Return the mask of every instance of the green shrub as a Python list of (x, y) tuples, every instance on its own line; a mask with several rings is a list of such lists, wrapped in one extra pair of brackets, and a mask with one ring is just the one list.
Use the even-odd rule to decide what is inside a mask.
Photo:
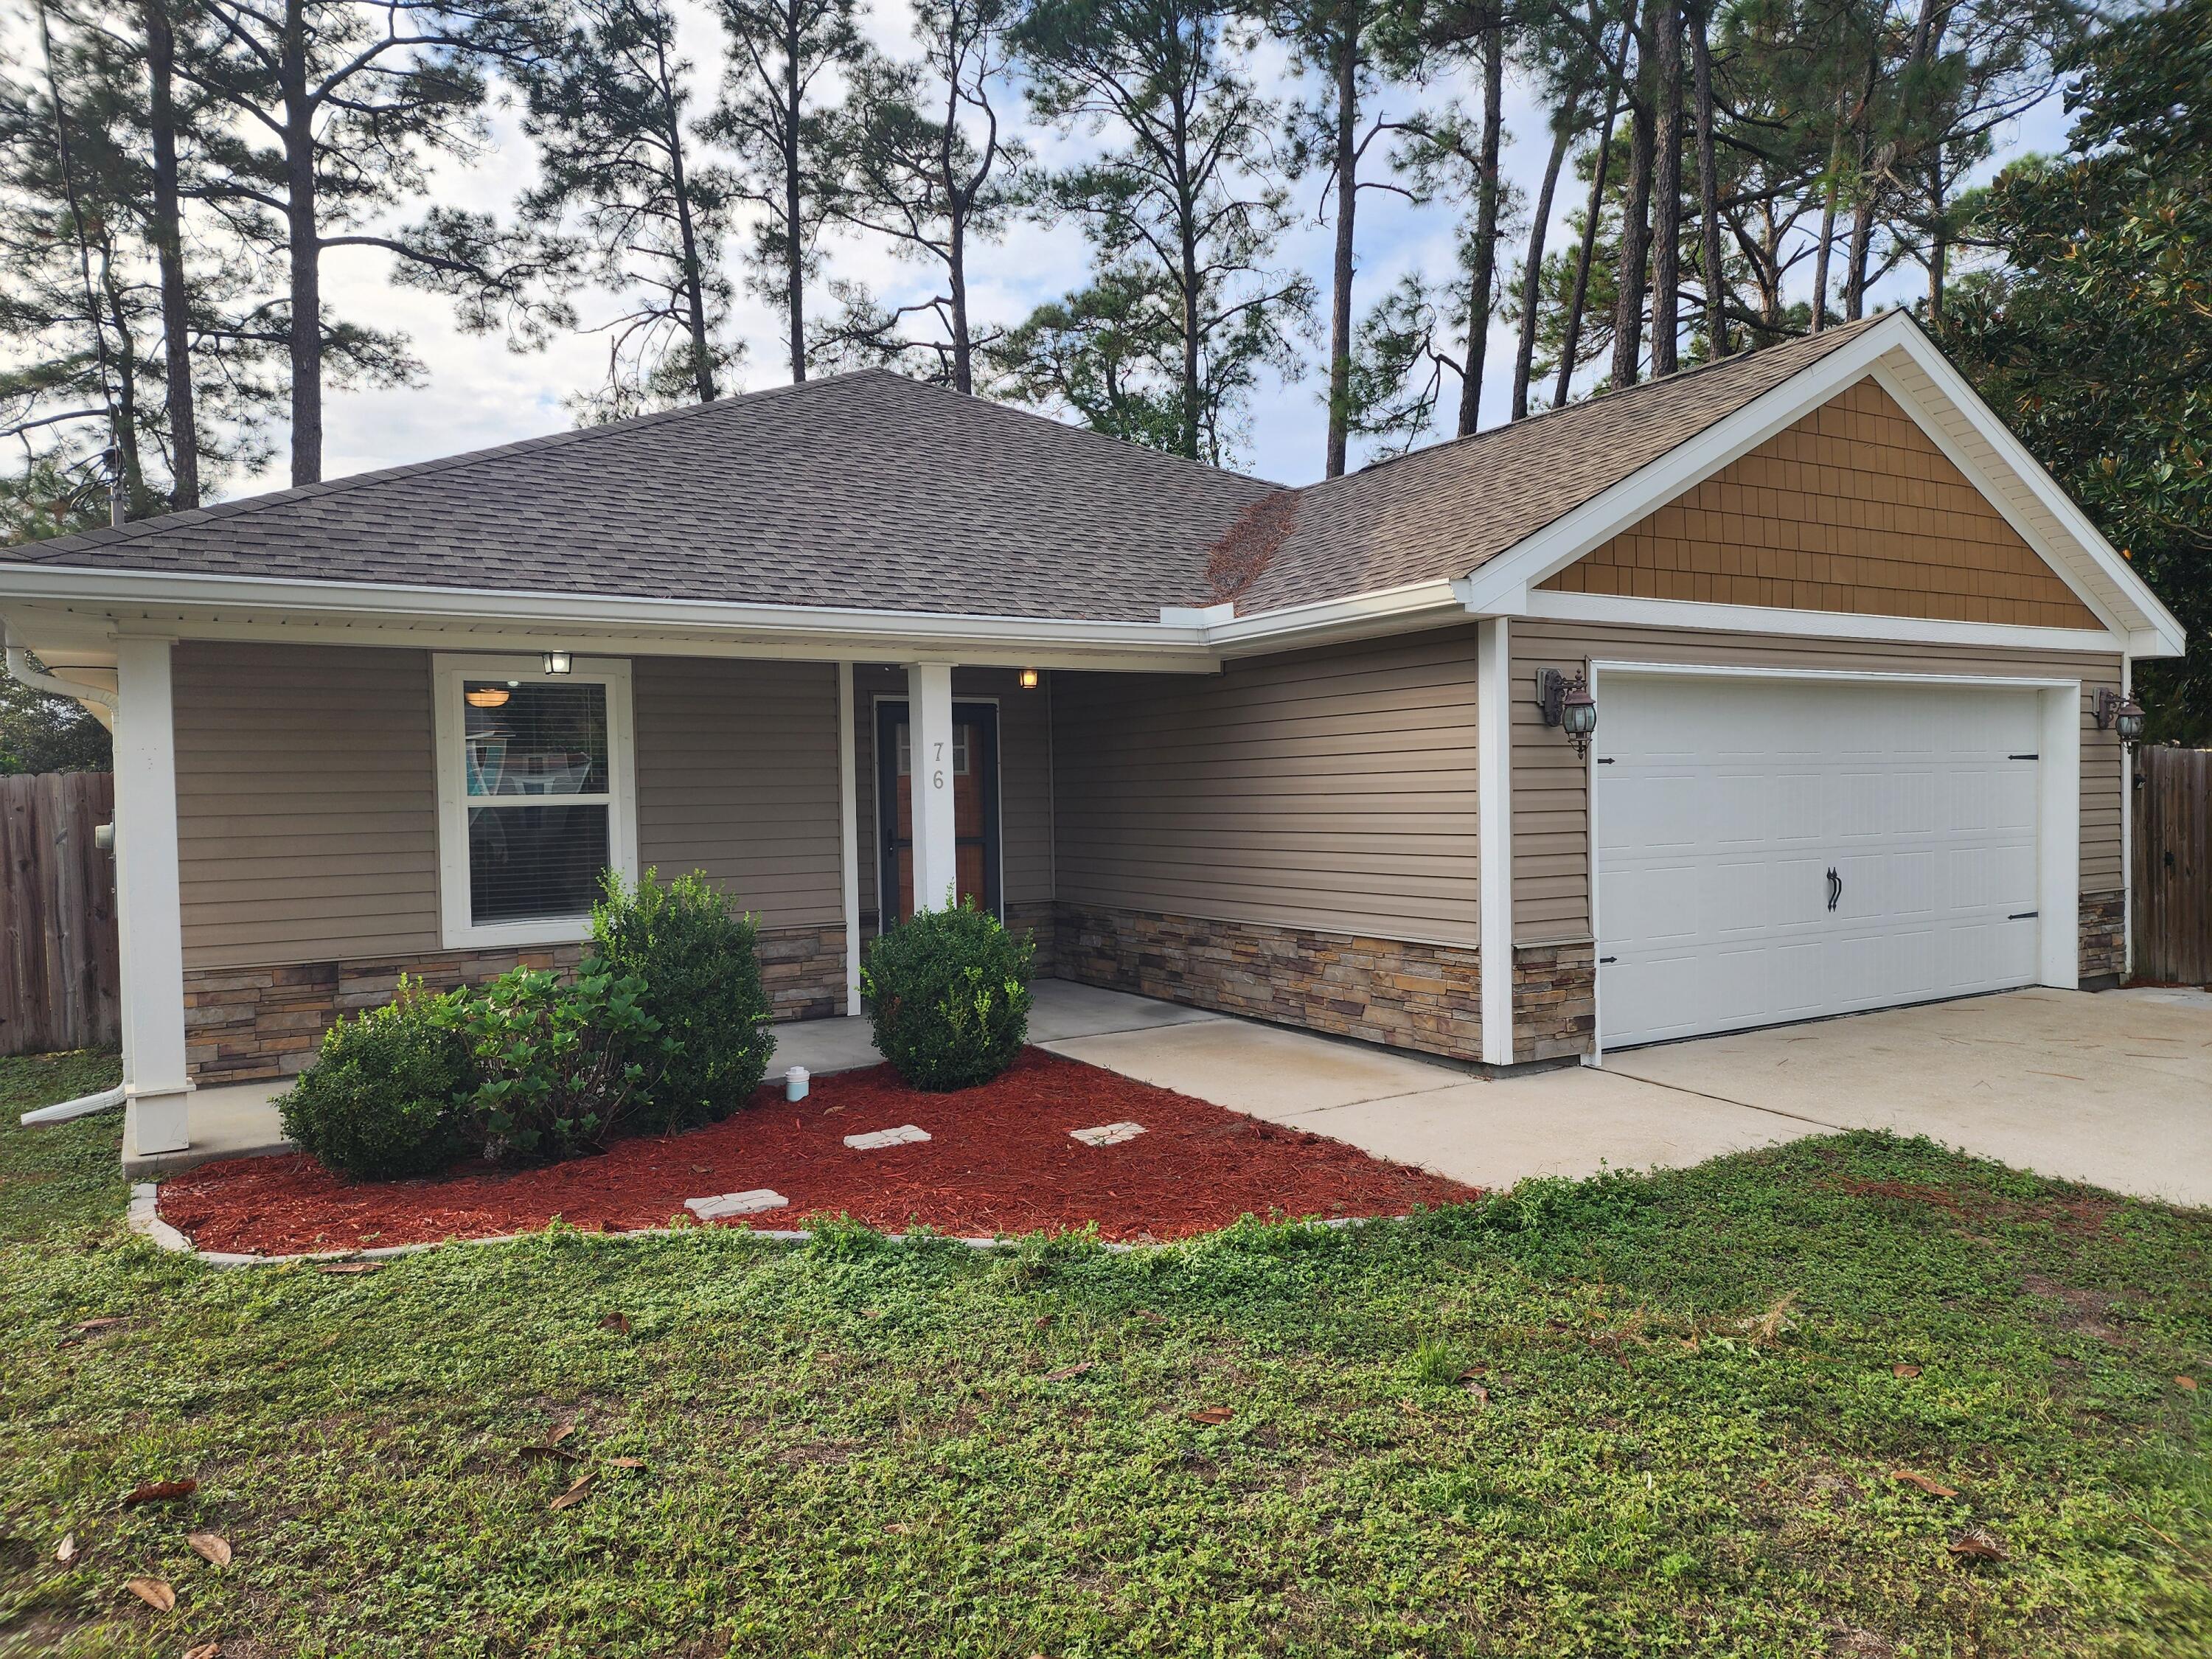
[(921, 913), (879, 937), (870, 947), (862, 976), (876, 1046), (909, 1085), (944, 1092), (982, 1084), (1000, 1075), (1012, 1063), (1026, 1040), (1033, 943), (1007, 933), (996, 918), (965, 901), (956, 909)]
[(750, 1100), (765, 1073), (775, 1043), (758, 959), (757, 922), (749, 915), (735, 913), (701, 872), (661, 885), (650, 868), (634, 890), (613, 871), (605, 877), (605, 898), (593, 908), (597, 968), (641, 981), (638, 1001), (674, 1046), (638, 1112), (640, 1127), (663, 1133), (720, 1120)]
[(317, 1060), (278, 1103), (284, 1134), (337, 1173), (356, 1179), (391, 1178), (436, 1172), (467, 1150), (466, 1115), (459, 1103), (476, 1085), (467, 1044), (458, 1030), (459, 995), (432, 996), (403, 975), (393, 1002), (341, 1020), (325, 1035)]
[(462, 1005), (461, 1024), (480, 1079), (469, 1103), (473, 1129), (489, 1158), (562, 1158), (600, 1149), (649, 1095), (672, 1046), (642, 1003), (641, 981), (587, 964), (571, 982), (543, 970), (518, 967), (484, 987)]

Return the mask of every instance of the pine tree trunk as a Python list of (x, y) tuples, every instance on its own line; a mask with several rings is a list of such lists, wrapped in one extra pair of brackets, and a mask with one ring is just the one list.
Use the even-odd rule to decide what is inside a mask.
[(149, 71), (149, 122), (153, 148), (153, 234), (159, 270), (166, 389), (166, 411), (171, 435), (172, 510), (189, 510), (200, 505), (199, 459), (181, 236), (179, 165), (173, 91), (175, 43), (165, 0), (143, 0)]
[(1855, 204), (1850, 249), (1847, 262), (1845, 315), (1850, 320), (1857, 321), (1864, 315), (1864, 303), (1875, 210), (1869, 181), (1862, 180), (1862, 198)]
[(1342, 476), (1347, 462), (1357, 192), (1358, 50), (1359, 30), (1358, 0), (1343, 0), (1337, 62), (1334, 147), (1334, 189), (1337, 210), (1333, 264), (1328, 406), (1325, 477)]
[(1530, 374), (1537, 325), (1537, 313), (1541, 293), (1541, 269), (1547, 229), (1558, 181), (1569, 143), (1568, 122), (1563, 121), (1554, 126), (1553, 140), (1531, 222), (1522, 287), (1520, 329), (1516, 349), (1510, 418), (1516, 421), (1528, 416)]
[(1651, 358), (1654, 377), (1669, 376), (1677, 371), (1680, 320), (1680, 259), (1681, 235), (1682, 91), (1681, 27), (1677, 0), (1667, 0), (1659, 22), (1656, 67), (1659, 98), (1657, 149), (1655, 160), (1655, 227), (1652, 256), (1654, 279)]
[(801, 222), (802, 188), (799, 140), (803, 94), (799, 81), (799, 41), (796, 5), (786, 9), (788, 30), (784, 41), (784, 199), (783, 209), (787, 243), (785, 272), (790, 362), (793, 384), (801, 384), (807, 379), (804, 315), (804, 252)]
[(1629, 192), (1620, 239), (1612, 378), (1615, 388), (1634, 385), (1639, 377), (1650, 245), (1650, 215), (1655, 161), (1655, 128), (1651, 79), (1648, 64), (1639, 67), (1640, 88), (1630, 95), (1631, 142)]
[(1499, 159), (1502, 137), (1503, 27), (1495, 22), (1485, 31), (1481, 45), (1484, 83), (1481, 142), (1479, 159), (1480, 181), (1469, 321), (1456, 433), (1464, 437), (1479, 429), (1482, 380), (1492, 306), (1499, 206)]
[(319, 236), (312, 106), (307, 88), (305, 0), (287, 0), (280, 45), (280, 88), (284, 111), (283, 141), (287, 173), (291, 431), (291, 482), (295, 488), (321, 482), (324, 441), (319, 314)]
[(1728, 284), (1719, 213), (1714, 125), (1714, 100), (1709, 37), (1710, 11), (1703, 3), (1691, 13), (1702, 246), (1702, 258), (1709, 358), (1715, 361), (1729, 356), (1727, 318)]
[(947, 273), (951, 315), (952, 374), (954, 388), (963, 394), (973, 395), (973, 352), (969, 312), (969, 300), (965, 270), (965, 213), (956, 210), (950, 221), (947, 246)]
[(1612, 143), (1619, 112), (1621, 91), (1637, 20), (1636, 0), (1630, 0), (1620, 49), (1611, 72), (1606, 96), (1605, 111), (1577, 258), (1574, 282), (1565, 325), (1553, 401), (1553, 408), (1565, 405), (1577, 363), (1580, 337), (1587, 299), (1589, 282), (1610, 167)]

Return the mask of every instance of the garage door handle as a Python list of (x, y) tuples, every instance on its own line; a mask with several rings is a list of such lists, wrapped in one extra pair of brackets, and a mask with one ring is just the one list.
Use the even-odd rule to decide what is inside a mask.
[(1843, 884), (1836, 869), (1831, 866), (1826, 872), (1826, 878), (1829, 887), (1826, 908), (1832, 913), (1837, 909), (1843, 889)]

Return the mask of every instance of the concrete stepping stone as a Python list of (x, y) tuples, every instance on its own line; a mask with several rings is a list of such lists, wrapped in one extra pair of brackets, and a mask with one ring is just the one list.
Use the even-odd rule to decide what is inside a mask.
[(761, 1188), (707, 1197), (687, 1199), (684, 1206), (702, 1221), (758, 1212), (787, 1206), (789, 1200), (783, 1195), (771, 1189)]
[(848, 1147), (856, 1150), (874, 1150), (902, 1145), (928, 1142), (933, 1136), (918, 1127), (909, 1124), (883, 1130), (843, 1137), (843, 1142)]
[(1070, 1131), (1071, 1137), (1093, 1147), (1104, 1147), (1121, 1144), (1146, 1132), (1144, 1127), (1133, 1121), (1121, 1121), (1097, 1127)]

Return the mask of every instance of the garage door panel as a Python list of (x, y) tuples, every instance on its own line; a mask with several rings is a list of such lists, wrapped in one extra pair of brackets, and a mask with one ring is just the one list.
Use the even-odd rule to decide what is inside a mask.
[(2036, 901), (2039, 714), (2033, 692), (1806, 681), (1618, 676), (1605, 680), (1594, 805), (1597, 822), (1601, 1020), (1607, 1045), (1656, 1041), (2033, 982), (2037, 954)]

